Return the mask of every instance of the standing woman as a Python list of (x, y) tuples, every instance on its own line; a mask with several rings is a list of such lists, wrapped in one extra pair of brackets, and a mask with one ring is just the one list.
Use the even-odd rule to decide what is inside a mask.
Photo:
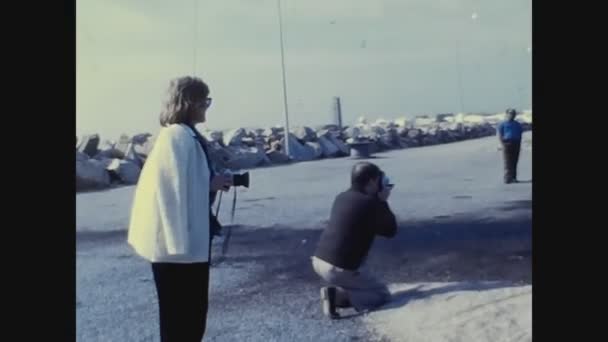
[(208, 301), (210, 246), (210, 192), (224, 190), (231, 185), (231, 179), (222, 175), (212, 175), (207, 155), (194, 125), (206, 122), (206, 112), (211, 103), (208, 86), (200, 79), (195, 77), (181, 77), (171, 81), (166, 102), (160, 116), (161, 130), (142, 170), (135, 194), (131, 214), (128, 241), (137, 253), (150, 262), (158, 296), (161, 342), (200, 342), (205, 332)]

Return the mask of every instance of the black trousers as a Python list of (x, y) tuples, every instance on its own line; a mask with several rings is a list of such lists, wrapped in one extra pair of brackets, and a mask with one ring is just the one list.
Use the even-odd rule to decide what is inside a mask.
[(200, 342), (204, 336), (208, 306), (209, 263), (192, 263), (188, 264), (172, 263), (151, 263), (158, 297), (161, 342)]
[(520, 141), (503, 141), (503, 148), (504, 170), (504, 181), (507, 183), (517, 180), (517, 166), (519, 158), (521, 143)]

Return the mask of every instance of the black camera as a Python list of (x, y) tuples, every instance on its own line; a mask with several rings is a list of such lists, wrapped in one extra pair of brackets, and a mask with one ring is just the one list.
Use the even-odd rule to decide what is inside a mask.
[(394, 186), (389, 177), (383, 172), (381, 172), (381, 176), (379, 178), (379, 190), (382, 191), (386, 188), (393, 188)]
[(249, 188), (250, 181), (250, 177), (249, 172), (246, 172), (242, 174), (234, 174), (233, 177), (233, 185), (236, 186), (243, 186), (247, 188)]
[[(225, 170), (223, 173), (224, 176), (232, 178), (232, 186), (236, 187), (241, 186), (249, 188), (250, 178), (249, 171), (241, 174), (232, 172), (233, 171)], [(221, 235), (222, 226), (219, 221), (217, 217), (221, 203), (221, 192), (219, 192), (220, 196), (219, 198), (220, 202), (217, 207), (215, 214), (214, 214), (212, 209), (210, 213), (211, 226), (211, 230), (212, 236)], [(215, 201), (216, 197), (216, 193), (212, 192), (210, 195), (210, 203), (212, 207)], [(235, 208), (236, 202), (236, 189), (233, 203), (232, 212), (232, 216), (234, 217)], [(225, 187), (223, 191), (228, 191), (230, 187)]]
[(232, 182), (234, 187), (242, 186), (248, 188), (249, 188), (250, 182), (250, 177), (249, 172), (246, 172), (241, 174), (228, 172), (227, 175), (232, 177)]

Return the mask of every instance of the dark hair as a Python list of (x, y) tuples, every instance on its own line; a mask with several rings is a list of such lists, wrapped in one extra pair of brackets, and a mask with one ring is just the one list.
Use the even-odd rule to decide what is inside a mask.
[(516, 110), (517, 109), (512, 108), (508, 108), (506, 111), (507, 116), (508, 115), (512, 115), (514, 116), (518, 114)]
[(196, 106), (209, 95), (209, 87), (199, 78), (195, 77), (185, 76), (171, 80), (167, 93), (167, 98), (164, 103), (162, 111), (160, 115), (160, 122), (161, 126), (166, 126), (179, 123), (190, 123), (193, 115), (196, 111)]
[(371, 180), (375, 178), (379, 178), (382, 172), (378, 166), (372, 163), (366, 162), (359, 162), (354, 165), (351, 172), (351, 184), (352, 188), (357, 190), (362, 191), (369, 182)]

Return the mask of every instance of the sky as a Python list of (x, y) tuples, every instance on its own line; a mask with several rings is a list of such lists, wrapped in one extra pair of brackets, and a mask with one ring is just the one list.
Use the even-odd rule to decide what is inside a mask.
[[(281, 0), (285, 67), (290, 127), (334, 123), (333, 97), (340, 96), (344, 124), (352, 124), (360, 117), (390, 119), (436, 113), (482, 112), (498, 113), (509, 107), (531, 109), (532, 67), (531, 0)], [(76, 46), (77, 71), (76, 116), (77, 135), (97, 133), (106, 139), (117, 139), (121, 134), (154, 133), (159, 129), (158, 116), (171, 78), (188, 75), (200, 76), (210, 87), (213, 104), (207, 115), (207, 128), (221, 130), (240, 127), (270, 127), (284, 124), (284, 105), (277, 0), (78, 0)]]

